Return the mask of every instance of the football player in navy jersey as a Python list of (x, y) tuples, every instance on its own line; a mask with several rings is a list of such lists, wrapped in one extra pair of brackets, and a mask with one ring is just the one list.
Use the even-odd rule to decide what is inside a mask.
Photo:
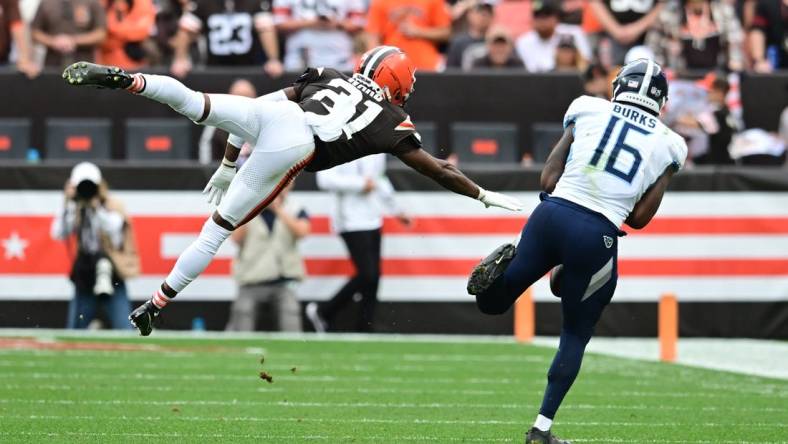
[(635, 229), (643, 228), (654, 216), (673, 173), (681, 168), (687, 156), (687, 147), (684, 140), (659, 120), (659, 114), (667, 99), (668, 83), (662, 68), (652, 61), (640, 59), (624, 66), (615, 79), (612, 101), (588, 96), (579, 97), (569, 106), (564, 119), (565, 134), (548, 157), (541, 175), (542, 201), (530, 216), (517, 246), (510, 244), (502, 245), (475, 267), (468, 281), (468, 293), (475, 295), (479, 309), (485, 314), (501, 314), (506, 312), (526, 289), (553, 268), (551, 287), (561, 300), (563, 320), (559, 347), (548, 373), (548, 382), (537, 419), (526, 435), (526, 444), (566, 444), (551, 433), (552, 420), (579, 371), (584, 351), (604, 308), (612, 299), (618, 278), (617, 265), (618, 237), (625, 234), (619, 228), (625, 223)]

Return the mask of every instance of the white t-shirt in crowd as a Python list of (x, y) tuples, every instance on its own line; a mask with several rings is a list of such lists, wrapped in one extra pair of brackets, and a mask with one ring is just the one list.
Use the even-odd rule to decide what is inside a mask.
[[(353, 43), (352, 36), (343, 30), (337, 29), (302, 29), (285, 36), (285, 43), (284, 68), (288, 71), (301, 71), (310, 66), (321, 66), (349, 72), (354, 67), (353, 54)], [(329, 17), (337, 21), (354, 20), (359, 27), (363, 27), (365, 8), (363, 0), (273, 0), (274, 20), (276, 25), (292, 20), (307, 20), (322, 17)]]
[(515, 46), (518, 55), (523, 61), (526, 67), (529, 72), (545, 72), (553, 70), (555, 63), (555, 53), (560, 40), (562, 36), (567, 35), (572, 36), (580, 54), (585, 60), (590, 60), (592, 55), (590, 47), (587, 38), (579, 26), (560, 23), (556, 27), (555, 31), (549, 39), (544, 40), (533, 30), (526, 33), (517, 39)]

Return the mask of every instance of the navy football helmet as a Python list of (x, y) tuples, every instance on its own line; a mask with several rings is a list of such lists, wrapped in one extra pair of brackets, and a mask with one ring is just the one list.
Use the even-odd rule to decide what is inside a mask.
[(660, 65), (652, 60), (639, 59), (631, 62), (622, 67), (613, 82), (613, 101), (635, 105), (655, 115), (659, 114), (668, 97), (668, 80)]

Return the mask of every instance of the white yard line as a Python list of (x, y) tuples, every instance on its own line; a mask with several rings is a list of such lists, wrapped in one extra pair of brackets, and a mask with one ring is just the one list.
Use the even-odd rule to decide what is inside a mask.
[[(236, 439), (273, 440), (277, 442), (298, 440), (305, 441), (354, 442), (358, 442), (358, 436), (303, 435), (289, 434), (290, 435), (258, 434), (201, 433), (177, 433), (163, 432), (159, 433), (151, 432), (147, 433), (99, 432), (68, 432), (56, 431), (48, 432), (42, 431), (30, 432), (22, 431), (20, 432), (0, 432), (0, 436), (35, 436), (58, 437), (107, 437), (162, 438), (190, 438), (205, 439), (212, 438), (224, 440)], [(391, 442), (392, 438), (398, 441), (425, 442), (516, 442), (509, 438), (493, 438), (465, 437), (461, 438), (421, 436), (389, 435), (373, 435), (362, 437), (366, 441), (370, 440), (374, 441)]]
[[(329, 334), (272, 332), (215, 332), (211, 331), (203, 332), (164, 330), (156, 330), (150, 338), (157, 339), (247, 339), (272, 340), (322, 341), (333, 342), (390, 342), (443, 343), (490, 343), (503, 344), (516, 342), (512, 336), (496, 335), (458, 335), (436, 334), (395, 334), (381, 333), (377, 334), (355, 333), (333, 333)], [(131, 331), (114, 331), (110, 330), (90, 331), (55, 329), (34, 329), (0, 328), (0, 337), (23, 336), (40, 338), (69, 337), (83, 338), (86, 340), (104, 338), (139, 338), (138, 334)]]
[[(260, 401), (238, 400), (223, 401), (215, 400), (168, 400), (164, 401), (148, 400), (62, 400), (17, 398), (15, 399), (0, 399), (0, 404), (9, 404), (20, 403), (24, 404), (89, 405), (155, 405), (228, 406), (269, 406), (307, 408), (325, 408), (329, 409), (344, 408), (423, 409), (496, 409), (517, 410), (537, 408), (538, 404), (512, 403), (433, 403), (373, 402), (342, 402)], [(664, 405), (658, 408), (664, 410), (696, 412), (700, 410), (713, 412), (722, 411), (748, 411), (782, 413), (788, 412), (788, 408), (732, 406), (707, 406), (703, 407)], [(616, 404), (572, 404), (571, 409), (592, 410), (654, 410), (654, 405)]]
[[(84, 432), (41, 431), (29, 432), (25, 431), (15, 432), (0, 432), (0, 436), (43, 436), (51, 438), (58, 437), (115, 437), (138, 438), (164, 438), (231, 439), (277, 440), (273, 442), (300, 440), (304, 441), (359, 442), (357, 436), (306, 435), (240, 434), (212, 433), (176, 433), (164, 432), (160, 433)], [(363, 441), (398, 442), (481, 442), (485, 443), (496, 442), (521, 442), (521, 438), (461, 437), (463, 438), (451, 437), (415, 436), (399, 435), (372, 435), (363, 437)], [(785, 444), (786, 441), (760, 441), (756, 442), (736, 440), (717, 440), (713, 441), (689, 439), (675, 440), (631, 439), (605, 438), (594, 438), (592, 439), (573, 439), (572, 442), (627, 443), (634, 443), (657, 444), (661, 443), (682, 444)]]
[[(788, 379), (788, 342), (764, 340), (716, 338), (712, 339), (686, 338), (678, 340), (678, 364), (750, 375), (782, 379)], [(154, 337), (162, 339), (242, 339), (353, 342), (477, 343), (505, 344), (514, 342), (514, 338), (507, 336), (358, 334), (333, 334), (323, 335), (307, 333), (251, 333), (156, 331)], [(649, 338), (618, 338), (596, 337), (589, 343), (588, 352), (641, 360), (656, 361), (659, 355), (658, 340)], [(0, 337), (24, 336), (48, 339), (59, 337), (82, 338), (88, 340), (136, 337), (131, 332), (105, 331), (91, 332), (50, 329), (0, 329)], [(507, 354), (490, 356), (466, 355), (446, 354), (408, 354), (402, 359), (416, 361), (433, 360), (487, 362), (546, 362), (542, 357)], [(555, 348), (558, 339), (554, 337), (536, 337), (533, 345)], [(382, 359), (393, 356), (381, 354), (372, 359)], [(328, 357), (335, 354), (322, 353)], [(0, 354), (9, 352), (3, 349)]]
[[(252, 391), (258, 393), (308, 393), (313, 395), (322, 394), (391, 394), (434, 395), (438, 396), (449, 395), (459, 395), (471, 397), (488, 397), (500, 399), (502, 395), (501, 390), (484, 390), (405, 388), (370, 388), (354, 387), (348, 388), (324, 387), (311, 385), (305, 386), (273, 387), (266, 384), (252, 390), (243, 386), (200, 387), (200, 393), (211, 393), (216, 392), (228, 395), (235, 393), (248, 394)], [(627, 397), (658, 398), (669, 398), (740, 399), (742, 395), (759, 396), (766, 395), (776, 397), (788, 398), (788, 392), (780, 393), (745, 392), (740, 391), (695, 393), (654, 391), (650, 392), (642, 391), (623, 391), (616, 392), (616, 396)], [(37, 384), (33, 386), (20, 384), (0, 384), (0, 389), (11, 390), (54, 391), (61, 391), (70, 392), (84, 390), (86, 386), (80, 385), (56, 384)], [(158, 384), (153, 380), (145, 383), (147, 387), (158, 392), (182, 392), (184, 387), (170, 385), (166, 383)], [(133, 380), (127, 385), (121, 385), (122, 380), (110, 386), (103, 386), (100, 391), (116, 391), (125, 392), (129, 390), (129, 385), (135, 386), (139, 383)], [(506, 392), (513, 395), (532, 395), (535, 391), (530, 388), (523, 388), (517, 389), (507, 388)], [(598, 392), (584, 390), (584, 396), (597, 397), (610, 396), (610, 391)]]
[[(449, 420), (415, 419), (351, 418), (278, 417), (222, 416), (213, 417), (203, 416), (182, 416), (177, 414), (170, 416), (117, 416), (71, 415), (67, 416), (55, 415), (2, 415), (3, 418), (42, 421), (54, 420), (113, 421), (162, 421), (223, 422), (250, 422), (254, 423), (285, 422), (332, 423), (427, 425), (522, 425), (524, 421), (480, 420)], [(736, 423), (690, 422), (685, 423), (669, 422), (585, 422), (557, 421), (556, 425), (567, 426), (598, 427), (674, 427), (687, 426), (695, 428), (739, 427), (754, 428), (768, 428), (783, 429), (788, 428), (788, 424), (782, 423)]]
[[(782, 341), (722, 338), (685, 338), (678, 340), (677, 363), (686, 366), (733, 372), (742, 374), (788, 380), (788, 342)], [(594, 337), (589, 344), (586, 351), (612, 356), (651, 361), (657, 361), (659, 354), (659, 344), (656, 339), (646, 338), (618, 338)], [(537, 345), (555, 347), (558, 343), (558, 337), (539, 337), (533, 343)]]

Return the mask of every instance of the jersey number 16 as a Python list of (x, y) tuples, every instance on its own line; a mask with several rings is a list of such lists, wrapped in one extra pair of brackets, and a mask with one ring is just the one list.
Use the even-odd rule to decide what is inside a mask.
[[(629, 131), (633, 130), (645, 135), (651, 134), (644, 129), (633, 125), (627, 121), (623, 121), (623, 126), (615, 143), (607, 159), (604, 170), (609, 173), (615, 175), (630, 184), (635, 176), (642, 161), (642, 157), (640, 153), (637, 149), (626, 143), (626, 138)], [(620, 119), (618, 116), (612, 116), (598, 145), (590, 162), (590, 165), (597, 167), (608, 144), (612, 133), (616, 125)], [(615, 168), (615, 164), (619, 155), (622, 150), (630, 153), (634, 159), (628, 173)]]

